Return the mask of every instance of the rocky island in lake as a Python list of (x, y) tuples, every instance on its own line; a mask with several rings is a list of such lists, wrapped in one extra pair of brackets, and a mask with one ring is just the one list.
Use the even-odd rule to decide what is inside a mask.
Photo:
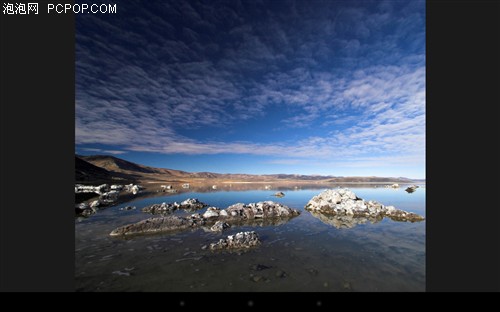
[[(274, 222), (286, 221), (300, 214), (298, 210), (290, 208), (284, 205), (270, 201), (245, 204), (240, 203), (232, 205), (225, 209), (221, 209), (214, 207), (209, 207), (203, 215), (199, 214), (193, 214), (187, 217), (175, 216), (168, 216), (151, 218), (117, 228), (110, 233), (111, 236), (165, 232), (180, 231), (195, 228), (202, 226), (214, 226), (219, 220), (227, 224), (222, 226), (222, 230), (232, 225), (240, 225), (260, 223), (269, 224), (274, 224)], [(213, 229), (220, 229), (220, 226)]]
[(358, 224), (366, 223), (368, 221), (375, 223), (387, 217), (395, 221), (406, 221), (413, 222), (424, 221), (423, 217), (417, 214), (397, 209), (393, 206), (386, 206), (376, 201), (371, 200), (367, 201), (361, 198), (357, 197), (355, 193), (348, 189), (329, 189), (315, 196), (306, 204), (305, 209), (311, 212), (313, 216), (318, 217), (321, 221), (339, 228), (351, 228)]

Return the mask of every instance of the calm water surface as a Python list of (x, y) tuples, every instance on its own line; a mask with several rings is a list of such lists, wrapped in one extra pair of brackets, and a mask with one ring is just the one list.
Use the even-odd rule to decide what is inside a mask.
[[(286, 197), (278, 198), (271, 196), (276, 190), (216, 191), (209, 193), (199, 193), (195, 192), (139, 199), (102, 210), (87, 219), (77, 218), (75, 223), (76, 290), (81, 291), (324, 291), (425, 291), (425, 221), (416, 223), (397, 222), (386, 219), (377, 223), (360, 224), (352, 228), (337, 228), (316, 218), (304, 209), (305, 204), (324, 189), (285, 190)], [(202, 229), (174, 234), (159, 234), (136, 236), (128, 238), (110, 237), (109, 233), (118, 226), (139, 221), (152, 216), (141, 212), (141, 208), (155, 203), (181, 201), (187, 198), (196, 198), (212, 206), (223, 208), (238, 202), (245, 203), (272, 200), (300, 210), (301, 215), (283, 224), (276, 226), (251, 226), (233, 227), (222, 233), (212, 233)], [(425, 216), (425, 187), (411, 194), (406, 193), (403, 187), (399, 189), (349, 187), (361, 198), (378, 202)], [(236, 252), (202, 250), (202, 246), (232, 234), (253, 229), (259, 234), (262, 244), (254, 249)], [(136, 206), (137, 210), (123, 211), (119, 209), (126, 206)], [(180, 215), (187, 213), (179, 210)]]

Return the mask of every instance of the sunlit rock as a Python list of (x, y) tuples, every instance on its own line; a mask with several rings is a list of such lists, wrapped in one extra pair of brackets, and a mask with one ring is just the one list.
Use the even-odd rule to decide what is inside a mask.
[(129, 192), (135, 195), (140, 192), (141, 189), (143, 189), (143, 187), (139, 185), (129, 184), (130, 185), (125, 185), (123, 188), (124, 190)]
[(154, 204), (143, 208), (142, 211), (153, 214), (161, 214), (170, 213), (176, 210), (182, 209), (188, 211), (195, 211), (203, 208), (209, 205), (201, 202), (197, 199), (190, 199), (185, 200), (180, 203), (175, 202), (173, 203), (166, 203), (164, 202), (160, 204)]
[(87, 203), (83, 203), (75, 205), (75, 212), (76, 216), (84, 217), (88, 217), (96, 212), (97, 210), (96, 208), (92, 207)]
[(412, 193), (415, 192), (418, 187), (419, 186), (413, 185), (409, 186), (404, 190), (408, 193)]
[(204, 218), (209, 219), (214, 218), (218, 218), (220, 213), (220, 209), (219, 209), (215, 207), (209, 207), (203, 215)]
[[(351, 191), (347, 189), (341, 189), (337, 190), (329, 189), (315, 196), (306, 204), (305, 209), (309, 211), (314, 212), (316, 217), (320, 214), (336, 216), (341, 217), (346, 216), (350, 218), (328, 218), (329, 222), (333, 225), (340, 228), (349, 228), (351, 224), (353, 225), (366, 222), (361, 219), (357, 220), (351, 220), (349, 219), (366, 218), (370, 221), (376, 220), (377, 222), (385, 217), (388, 217), (396, 221), (405, 221), (414, 222), (424, 220), (423, 216), (397, 209), (392, 206), (385, 206), (375, 201), (366, 201), (358, 197)], [(339, 226), (336, 226), (337, 222)]]
[(104, 192), (108, 192), (110, 189), (109, 185), (105, 184), (104, 184), (97, 186), (90, 186), (86, 185), (76, 184), (75, 187), (75, 193), (95, 193), (100, 195), (106, 193)]
[[(202, 215), (198, 214), (194, 214), (189, 217), (168, 216), (153, 218), (117, 228), (110, 235), (115, 236), (120, 235), (149, 233), (165, 231), (178, 231), (201, 226), (210, 226), (214, 225), (219, 221), (224, 222), (231, 226), (236, 225), (242, 226), (247, 225), (279, 225), (285, 223), (292, 218), (301, 214), (298, 210), (290, 208), (284, 205), (270, 201), (246, 204), (240, 203), (232, 205), (225, 209), (221, 210), (215, 207), (210, 207)], [(168, 207), (169, 203), (163, 206)]]
[(101, 204), (108, 205), (113, 203), (117, 201), (119, 196), (119, 191), (115, 191), (117, 190), (113, 191), (107, 192), (99, 196), (99, 203)]
[(284, 193), (280, 191), (280, 192), (275, 193), (273, 196), (280, 197), (280, 198), (285, 196), (285, 194)]
[(110, 188), (111, 190), (115, 190), (120, 191), (123, 189), (123, 185), (111, 185)]
[(216, 232), (220, 232), (230, 227), (231, 226), (227, 223), (222, 221), (217, 221), (210, 229), (211, 231)]

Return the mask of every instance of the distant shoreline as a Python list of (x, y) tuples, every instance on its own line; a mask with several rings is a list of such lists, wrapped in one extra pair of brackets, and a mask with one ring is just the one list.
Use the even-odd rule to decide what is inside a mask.
[[(208, 179), (204, 181), (194, 181), (190, 183), (201, 183), (205, 182), (210, 184), (210, 182), (216, 183), (229, 184), (381, 184), (385, 185), (397, 183), (400, 184), (426, 184), (426, 182), (419, 181), (417, 182), (402, 182), (398, 181), (378, 182), (364, 182), (360, 181), (352, 182), (342, 182), (320, 181), (303, 181), (299, 180), (295, 181), (218, 181), (214, 179)], [(170, 183), (182, 183), (178, 181), (144, 181), (143, 183), (153, 184)]]
[(147, 184), (175, 184), (179, 183), (204, 184), (259, 184), (334, 185), (363, 185), (425, 184), (425, 179), (414, 179), (402, 177), (348, 176), (327, 176), (287, 174), (225, 174), (209, 172), (187, 172), (173, 169), (157, 168), (134, 163), (113, 156), (105, 155), (81, 156), (75, 154), (75, 182), (83, 184), (105, 183), (118, 184), (142, 183)]

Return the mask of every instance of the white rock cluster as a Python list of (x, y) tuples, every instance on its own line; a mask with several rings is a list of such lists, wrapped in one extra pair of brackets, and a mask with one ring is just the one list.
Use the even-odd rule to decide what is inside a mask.
[(160, 204), (154, 204), (143, 208), (142, 211), (153, 214), (161, 214), (168, 213), (172, 212), (176, 210), (183, 209), (189, 211), (193, 211), (209, 206), (202, 202), (197, 199), (192, 198), (188, 198), (180, 203), (175, 202), (173, 203), (166, 203), (164, 202)]
[(109, 191), (110, 187), (106, 184), (103, 184), (98, 186), (94, 186), (77, 184), (75, 186), (75, 193), (95, 193), (100, 195), (105, 193), (105, 192)]
[(322, 214), (344, 215), (356, 217), (388, 217), (394, 220), (401, 221), (422, 221), (424, 218), (416, 214), (397, 209), (392, 206), (385, 206), (375, 201), (366, 201), (356, 196), (355, 193), (347, 189), (329, 189), (315, 196), (306, 204), (305, 209), (310, 211), (324, 213)]
[(213, 207), (208, 208), (206, 212), (203, 215), (204, 218), (209, 219), (222, 217), (230, 219), (247, 219), (245, 220), (262, 219), (297, 216), (301, 213), (298, 210), (290, 208), (282, 204), (271, 201), (265, 201), (261, 202), (247, 204), (239, 203), (232, 205), (225, 209), (221, 210), (217, 208)]
[(231, 227), (230, 226), (228, 223), (221, 221), (217, 221), (210, 229), (211, 231), (216, 232), (221, 232), (226, 229)]
[[(141, 234), (157, 232), (176, 231), (184, 230), (204, 226), (208, 227), (212, 231), (219, 231), (223, 230), (229, 226), (240, 225), (251, 225), (257, 223), (261, 224), (278, 225), (282, 224), (288, 221), (292, 218), (300, 214), (298, 210), (290, 208), (284, 205), (270, 201), (256, 203), (246, 204), (239, 203), (222, 210), (215, 207), (208, 207), (203, 215), (197, 214), (193, 214), (189, 217), (183, 217), (171, 215), (153, 218), (122, 226), (112, 231), (110, 235), (115, 236), (120, 235)], [(177, 203), (169, 204), (164, 203), (143, 208), (143, 211), (150, 212), (153, 210), (165, 209)], [(188, 202), (193, 203), (193, 201)]]
[(216, 243), (210, 244), (210, 250), (225, 249), (240, 249), (249, 248), (257, 246), (261, 243), (257, 233), (253, 231), (249, 232), (240, 232), (234, 235), (230, 235), (225, 239), (221, 239)]
[(139, 185), (129, 184), (130, 185), (125, 185), (123, 189), (126, 191), (130, 192), (135, 195), (143, 188)]

